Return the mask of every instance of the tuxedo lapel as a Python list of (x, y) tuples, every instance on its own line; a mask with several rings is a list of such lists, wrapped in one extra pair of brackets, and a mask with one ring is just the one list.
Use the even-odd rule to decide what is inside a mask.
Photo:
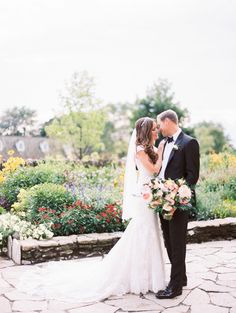
[[(183, 138), (184, 132), (183, 134), (182, 130), (178, 137), (174, 144), (174, 145), (179, 147), (181, 145)], [(173, 148), (171, 152), (168, 160), (167, 164), (166, 168), (167, 167), (173, 157), (175, 152), (177, 151)]]

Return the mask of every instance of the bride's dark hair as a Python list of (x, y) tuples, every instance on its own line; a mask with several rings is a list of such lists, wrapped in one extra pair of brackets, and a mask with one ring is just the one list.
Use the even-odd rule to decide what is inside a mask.
[(151, 142), (152, 138), (152, 133), (153, 125), (155, 121), (154, 119), (148, 117), (145, 117), (138, 119), (135, 124), (136, 132), (136, 146), (143, 146), (144, 148), (145, 154), (146, 152), (153, 164), (157, 163), (158, 156), (155, 152), (153, 146)]

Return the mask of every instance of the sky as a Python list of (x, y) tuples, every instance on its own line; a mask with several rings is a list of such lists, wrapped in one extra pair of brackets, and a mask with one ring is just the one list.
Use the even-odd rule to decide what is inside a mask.
[(160, 78), (168, 80), (172, 85), (176, 101), (189, 110), (192, 124), (205, 120), (221, 123), (236, 147), (236, 0), (20, 0), (0, 0), (0, 114), (6, 109), (16, 106), (26, 106), (37, 110), (40, 121), (46, 121), (59, 111), (59, 96), (75, 71), (86, 71), (95, 78), (97, 96), (106, 103), (134, 102), (136, 98), (145, 96), (147, 88)]

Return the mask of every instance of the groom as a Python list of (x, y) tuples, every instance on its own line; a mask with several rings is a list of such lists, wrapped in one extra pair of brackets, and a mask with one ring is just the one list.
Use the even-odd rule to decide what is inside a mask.
[[(157, 116), (157, 123), (163, 136), (167, 138), (164, 149), (162, 167), (159, 174), (159, 177), (165, 179), (177, 179), (184, 178), (191, 187), (194, 193), (194, 187), (197, 182), (199, 175), (199, 145), (197, 140), (185, 134), (180, 128), (178, 124), (178, 115), (172, 110), (167, 110)], [(167, 299), (175, 297), (182, 294), (182, 287), (187, 285), (186, 267), (185, 263), (186, 247), (186, 240), (188, 216), (188, 212), (177, 209), (174, 213), (173, 217), (170, 221), (163, 219), (162, 214), (160, 216), (165, 245), (171, 265), (170, 281), (165, 290), (160, 290), (156, 295), (157, 298), (162, 299)]]

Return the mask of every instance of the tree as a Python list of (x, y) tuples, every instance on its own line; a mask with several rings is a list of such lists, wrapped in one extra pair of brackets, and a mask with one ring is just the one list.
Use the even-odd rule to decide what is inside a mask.
[(108, 118), (106, 122), (104, 131), (102, 137), (102, 142), (104, 143), (106, 154), (115, 154), (121, 157), (127, 154), (127, 150), (128, 142), (131, 130), (130, 121), (132, 114), (132, 104), (126, 103), (117, 103), (115, 104), (109, 104), (105, 107), (107, 114)]
[(90, 76), (86, 71), (81, 72), (77, 72), (73, 73), (70, 83), (66, 83), (66, 87), (64, 92), (61, 96), (62, 105), (66, 110), (68, 112), (80, 111), (87, 112), (94, 109), (99, 108), (100, 101), (95, 96), (95, 85), (94, 78)]
[(223, 127), (221, 124), (210, 122), (202, 122), (195, 125), (194, 130), (196, 138), (199, 140), (201, 151), (204, 154), (208, 154), (212, 152), (214, 152), (218, 153), (224, 150), (225, 148), (226, 147), (230, 145), (230, 141), (228, 137), (226, 135)]
[(42, 137), (47, 137), (46, 128), (48, 126), (52, 124), (55, 118), (56, 119), (58, 118), (54, 117), (45, 122), (40, 125), (39, 130), (39, 135)]
[[(170, 109), (174, 110), (177, 114), (179, 118), (180, 126), (183, 127), (189, 116), (187, 109), (182, 109), (178, 103), (174, 102), (174, 94), (171, 90), (171, 85), (168, 81), (163, 79), (159, 79), (158, 82), (153, 85), (147, 92), (146, 97), (141, 99), (137, 99), (134, 105), (135, 109), (131, 121), (132, 126), (134, 126), (135, 121), (140, 118), (146, 116), (154, 118), (163, 111)], [(188, 134), (192, 134), (192, 129), (184, 129)]]
[(64, 112), (58, 117), (53, 119), (52, 123), (45, 127), (46, 134), (51, 137), (58, 139), (63, 142), (72, 146), (73, 146), (76, 156), (82, 158), (85, 154), (89, 154), (94, 151), (102, 150), (104, 146), (101, 139), (105, 125), (106, 113), (104, 109), (100, 107), (99, 100), (95, 98), (93, 78), (89, 77), (86, 72), (78, 73), (79, 72), (73, 74), (71, 81), (66, 87), (66, 94), (61, 97)]
[(50, 125), (45, 127), (46, 132), (49, 137), (55, 138), (66, 144), (71, 145), (74, 149), (76, 156), (81, 159), (85, 154), (89, 154), (94, 151), (97, 151), (103, 148), (103, 143), (102, 145), (101, 138), (105, 123), (105, 114), (101, 109), (100, 111), (86, 112), (72, 112), (68, 114), (65, 114), (58, 118), (55, 118)]
[(27, 131), (29, 132), (32, 127), (35, 123), (36, 111), (28, 108), (24, 106), (20, 107), (15, 106), (11, 109), (6, 110), (0, 118), (0, 131), (2, 135), (16, 135), (20, 136), (24, 135)]

